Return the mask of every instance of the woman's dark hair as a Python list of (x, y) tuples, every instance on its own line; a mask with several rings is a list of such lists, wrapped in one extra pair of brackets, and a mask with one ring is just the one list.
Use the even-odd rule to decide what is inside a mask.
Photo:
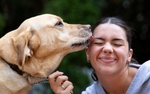
[(108, 17), (104, 18), (100, 20), (98, 20), (95, 24), (94, 26), (93, 24), (92, 31), (93, 34), (95, 29), (98, 25), (108, 23), (114, 24), (118, 26), (119, 26), (125, 30), (125, 32), (129, 46), (129, 50), (131, 48), (131, 44), (132, 38), (131, 29), (124, 21), (119, 18), (115, 17)]

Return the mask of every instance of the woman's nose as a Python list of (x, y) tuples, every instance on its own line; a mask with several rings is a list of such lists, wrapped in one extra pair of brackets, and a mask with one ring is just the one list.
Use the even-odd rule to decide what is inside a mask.
[(111, 44), (110, 43), (106, 43), (103, 47), (103, 52), (107, 54), (111, 54), (113, 52), (113, 48)]

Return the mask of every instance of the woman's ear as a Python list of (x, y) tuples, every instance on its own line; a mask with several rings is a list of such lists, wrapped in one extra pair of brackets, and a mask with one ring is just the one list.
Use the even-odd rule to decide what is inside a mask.
[(127, 62), (130, 63), (133, 53), (133, 51), (134, 50), (130, 49), (128, 55), (128, 57)]

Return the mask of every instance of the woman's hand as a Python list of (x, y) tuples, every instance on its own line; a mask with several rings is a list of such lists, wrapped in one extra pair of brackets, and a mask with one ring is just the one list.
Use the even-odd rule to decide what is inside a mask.
[(62, 74), (64, 73), (62, 72), (56, 71), (58, 72), (55, 72), (50, 75), (49, 76), (49, 80), (50, 86), (54, 93), (57, 94), (73, 94), (72, 89), (73, 91), (73, 86), (71, 82), (69, 80), (68, 82), (68, 77)]

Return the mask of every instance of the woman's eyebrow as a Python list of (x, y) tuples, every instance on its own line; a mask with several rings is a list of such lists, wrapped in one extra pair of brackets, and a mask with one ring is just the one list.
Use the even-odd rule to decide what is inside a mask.
[[(115, 38), (111, 41), (120, 41), (124, 42), (124, 40), (120, 38)], [(104, 38), (100, 37), (94, 37), (94, 39), (101, 40), (106, 40)]]
[(111, 41), (120, 41), (124, 42), (124, 40), (120, 38), (115, 38)]
[(94, 37), (94, 39), (102, 40), (106, 40), (104, 38), (98, 37)]

